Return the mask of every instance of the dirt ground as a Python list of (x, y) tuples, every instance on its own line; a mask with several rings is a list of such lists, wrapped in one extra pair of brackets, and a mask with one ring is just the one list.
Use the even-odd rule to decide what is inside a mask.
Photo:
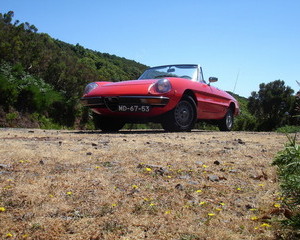
[(167, 133), (160, 131), (124, 131), (114, 134), (106, 134), (95, 131), (66, 131), (31, 129), (10, 129), (2, 128), (0, 134), (0, 239), (9, 239), (162, 239), (186, 240), (199, 239), (223, 240), (228, 239), (275, 239), (276, 227), (276, 219), (281, 218), (280, 197), (275, 167), (271, 166), (271, 162), (278, 151), (282, 150), (287, 139), (284, 134), (272, 133), (193, 131), (189, 133)]

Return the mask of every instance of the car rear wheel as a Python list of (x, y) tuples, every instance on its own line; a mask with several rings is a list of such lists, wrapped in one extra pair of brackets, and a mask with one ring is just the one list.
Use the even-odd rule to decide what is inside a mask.
[(234, 120), (233, 111), (230, 107), (227, 112), (225, 116), (221, 121), (220, 119), (218, 126), (219, 124), (219, 129), (222, 131), (231, 131), (233, 127), (234, 123)]
[(181, 99), (174, 109), (169, 112), (165, 115), (163, 120), (162, 122), (162, 126), (165, 131), (177, 132), (180, 131), (192, 131), (190, 130), (194, 127), (196, 120), (196, 105), (192, 97), (188, 96), (186, 96), (182, 99)]
[(94, 114), (94, 122), (96, 129), (99, 129), (103, 131), (104, 132), (116, 132), (123, 128), (125, 124), (125, 122), (119, 119), (110, 117), (102, 116), (101, 116)]

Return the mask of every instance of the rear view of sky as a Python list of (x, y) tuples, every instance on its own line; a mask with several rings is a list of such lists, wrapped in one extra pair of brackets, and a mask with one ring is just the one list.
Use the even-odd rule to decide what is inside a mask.
[(259, 91), (259, 84), (271, 82), (278, 79), (282, 80), (295, 91), (299, 90), (296, 80), (300, 81), (300, 0), (294, 0), (184, 0), (109, 0), (42, 0), (10, 0), (1, 2), (0, 12), (5, 13), (11, 10), (15, 12), (14, 20), (18, 20), (35, 25), (40, 32), (47, 33), (52, 37), (73, 44), (79, 44), (86, 48), (127, 58), (151, 66), (178, 63), (194, 63), (202, 65), (205, 79), (211, 76), (216, 76), (220, 80), (213, 85), (228, 91), (232, 91), (244, 97), (249, 97), (252, 91)]

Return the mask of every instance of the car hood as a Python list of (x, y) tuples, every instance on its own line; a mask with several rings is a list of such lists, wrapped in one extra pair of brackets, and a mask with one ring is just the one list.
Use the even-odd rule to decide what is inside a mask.
[(117, 82), (111, 82), (107, 84), (101, 86), (104, 87), (113, 87), (124, 86), (141, 85), (148, 85), (153, 83), (157, 81), (157, 79), (152, 79), (148, 80), (132, 80)]
[(148, 95), (149, 86), (157, 81), (159, 79), (151, 79), (149, 80), (133, 80), (117, 82), (111, 82), (107, 83), (102, 82), (98, 82), (99, 87), (95, 89), (88, 94), (90, 97), (102, 95), (100, 96), (105, 96), (126, 95)]

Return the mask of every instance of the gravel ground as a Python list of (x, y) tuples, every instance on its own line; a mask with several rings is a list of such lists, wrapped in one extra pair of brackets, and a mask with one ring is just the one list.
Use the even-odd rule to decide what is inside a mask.
[(281, 151), (287, 141), (285, 134), (273, 133), (194, 131), (187, 133), (166, 133), (158, 130), (140, 131), (123, 131), (113, 134), (106, 134), (96, 131), (79, 131), (1, 128), (0, 136), (0, 238), (27, 239), (186, 239), (273, 239), (277, 228), (274, 219), (281, 217), (282, 209), (277, 210), (280, 197), (275, 167), (270, 165), (277, 151)]

